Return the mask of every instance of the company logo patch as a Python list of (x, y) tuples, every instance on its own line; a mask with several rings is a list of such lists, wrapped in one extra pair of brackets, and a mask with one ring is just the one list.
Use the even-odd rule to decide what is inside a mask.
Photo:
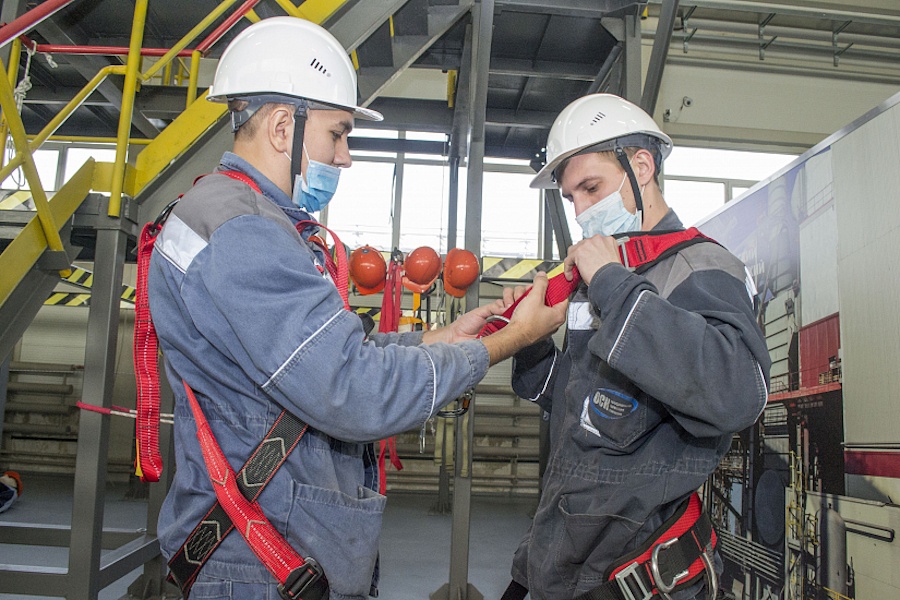
[(613, 390), (605, 388), (601, 388), (594, 391), (592, 395), (587, 398), (588, 402), (586, 402), (594, 413), (606, 419), (616, 420), (626, 417), (635, 411), (638, 407), (638, 403), (635, 399)]

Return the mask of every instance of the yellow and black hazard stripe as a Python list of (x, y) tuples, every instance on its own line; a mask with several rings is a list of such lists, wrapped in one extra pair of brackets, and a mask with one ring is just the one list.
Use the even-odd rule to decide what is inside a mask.
[[(50, 296), (43, 304), (47, 305), (78, 306), (89, 306), (91, 294), (87, 293), (76, 293), (54, 292)], [(87, 269), (73, 265), (71, 275), (62, 279), (62, 281), (88, 290), (92, 289), (93, 279), (93, 272)], [(135, 302), (136, 288), (132, 286), (123, 284), (120, 298), (123, 300), (132, 304)]]
[(30, 191), (20, 190), (9, 194), (0, 200), (0, 210), (34, 210)]
[(45, 300), (44, 305), (71, 306), (89, 306), (90, 302), (91, 294), (85, 293), (53, 293)]
[(559, 261), (546, 261), (538, 259), (484, 257), (482, 261), (482, 272), (481, 281), (486, 282), (531, 282), (538, 271), (544, 271), (551, 277), (563, 271), (563, 264)]

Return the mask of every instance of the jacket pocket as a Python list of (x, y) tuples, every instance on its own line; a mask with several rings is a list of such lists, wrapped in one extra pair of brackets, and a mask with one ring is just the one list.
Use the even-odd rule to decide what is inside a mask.
[(604, 570), (609, 563), (624, 554), (626, 546), (640, 528), (640, 523), (618, 515), (602, 512), (602, 508), (591, 506), (591, 497), (562, 496), (558, 505), (561, 522), (561, 533), (557, 536), (554, 560), (557, 573), (568, 590), (573, 590), (577, 587), (596, 586), (604, 581), (603, 574)]
[(359, 485), (356, 498), (340, 492), (295, 482), (293, 500), (288, 522), (289, 532), (288, 541), (296, 548), (309, 548), (310, 555), (322, 566), (331, 588), (335, 593), (347, 596), (367, 597), (374, 583), (373, 578), (378, 552), (378, 544), (386, 498), (376, 492)]
[(661, 404), (645, 394), (626, 378), (606, 365), (591, 380), (578, 405), (579, 423), (582, 432), (581, 439), (590, 447), (601, 447), (617, 451), (625, 451), (662, 420), (663, 409)]

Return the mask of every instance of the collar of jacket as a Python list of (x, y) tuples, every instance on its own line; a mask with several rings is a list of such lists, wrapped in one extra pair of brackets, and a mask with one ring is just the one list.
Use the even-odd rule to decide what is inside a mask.
[(244, 173), (256, 182), (264, 196), (274, 203), (295, 223), (305, 220), (314, 220), (310, 214), (294, 205), (288, 195), (279, 188), (246, 160), (231, 152), (226, 152), (220, 161), (220, 170), (235, 170)]

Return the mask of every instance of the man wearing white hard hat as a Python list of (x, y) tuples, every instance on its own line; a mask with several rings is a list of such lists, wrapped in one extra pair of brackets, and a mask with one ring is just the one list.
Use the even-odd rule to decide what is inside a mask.
[(174, 429), (177, 470), (159, 519), (159, 539), (173, 578), (186, 597), (360, 600), (377, 593), (379, 536), (385, 497), (378, 494), (378, 469), (371, 441), (420, 427), (441, 408), (474, 386), (494, 363), (550, 334), (564, 322), (564, 308), (545, 308), (539, 297), (520, 308), (507, 329), (484, 340), (475, 339), (488, 317), (504, 311), (503, 303), (475, 309), (445, 328), (415, 333), (366, 335), (361, 320), (348, 309), (346, 255), (341, 247), (332, 255), (319, 239), (320, 228), (311, 215), (331, 201), (342, 169), (351, 166), (347, 137), (357, 119), (381, 120), (379, 113), (356, 105), (356, 75), (346, 52), (326, 30), (300, 19), (282, 17), (263, 20), (240, 33), (223, 53), (208, 100), (228, 103), (235, 133), (234, 151), (224, 154), (216, 171), (199, 179), (168, 215), (155, 242), (148, 275), (149, 304), (176, 400)]
[(564, 109), (550, 129), (546, 164), (535, 177), (531, 187), (557, 188), (572, 205), (585, 237), (571, 247), (565, 260), (567, 278), (577, 272), (583, 282), (569, 302), (566, 350), (562, 352), (548, 339), (516, 354), (512, 385), (519, 396), (535, 401), (550, 413), (550, 448), (541, 497), (531, 528), (514, 557), (511, 582), (503, 600), (522, 598), (529, 590), (533, 599), (645, 600), (655, 597), (677, 600), (715, 598), (717, 565), (715, 533), (696, 493), (730, 447), (733, 433), (752, 425), (767, 401), (769, 354), (754, 316), (752, 285), (740, 260), (694, 229), (686, 230), (664, 199), (658, 183), (660, 167), (672, 148), (672, 141), (642, 109), (616, 95), (598, 94), (581, 97)]

